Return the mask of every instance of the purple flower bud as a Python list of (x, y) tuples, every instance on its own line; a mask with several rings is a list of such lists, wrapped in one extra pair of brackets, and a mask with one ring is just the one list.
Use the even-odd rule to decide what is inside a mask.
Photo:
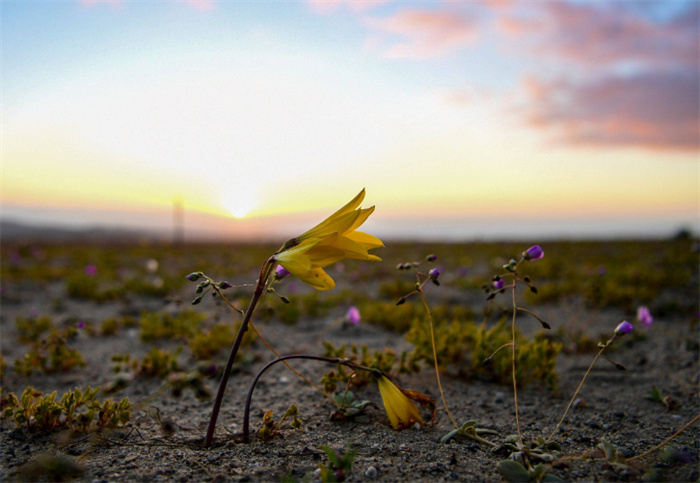
[(222, 289), (227, 289), (232, 287), (232, 285), (226, 281), (221, 281), (219, 284), (219, 288)]
[(637, 319), (644, 327), (649, 328), (652, 324), (654, 319), (649, 310), (646, 306), (639, 306), (637, 310)]
[(437, 258), (437, 256), (433, 254), (431, 254), (426, 257), (426, 260), (430, 262), (434, 262)]
[(276, 270), (275, 276), (277, 280), (280, 280), (286, 277), (290, 273), (281, 265), (277, 265)]
[(93, 276), (97, 274), (97, 268), (95, 265), (91, 264), (90, 264), (85, 267), (85, 274), (87, 274), (89, 276)]
[(187, 280), (192, 281), (192, 282), (197, 281), (200, 277), (200, 273), (198, 272), (193, 272), (195, 273), (190, 273), (190, 274), (186, 276)]
[(492, 284), (495, 289), (499, 290), (503, 288), (505, 283), (503, 279), (500, 279), (493, 281)]
[(353, 324), (355, 326), (359, 324), (361, 320), (361, 316), (359, 310), (356, 306), (351, 306), (348, 310), (346, 316), (346, 320)]
[(633, 325), (627, 321), (624, 321), (618, 325), (615, 330), (615, 334), (619, 336), (622, 336), (632, 331), (633, 329)]
[(536, 245), (531, 247), (523, 253), (524, 260), (536, 260), (540, 259), (544, 257), (544, 252), (539, 245)]
[(434, 268), (430, 270), (428, 275), (432, 278), (435, 279), (436, 279), (439, 277), (440, 273), (440, 271), (436, 268)]
[(83, 329), (85, 326), (86, 325), (84, 321), (79, 321), (76, 325), (78, 329)]

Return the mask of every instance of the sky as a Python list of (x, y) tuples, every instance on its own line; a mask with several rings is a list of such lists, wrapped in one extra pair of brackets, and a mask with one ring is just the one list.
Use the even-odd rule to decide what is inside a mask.
[(683, 226), (698, 232), (700, 199), (700, 2), (675, 0), (603, 1), (358, 1), (102, 0), (26, 1), (2, 0), (1, 90), (2, 219), (34, 224), (117, 227), (171, 231), (173, 205), (183, 206), (186, 238), (202, 237), (287, 239), (312, 226), (366, 188), (365, 206), (377, 205), (365, 231), (387, 238), (464, 240), (498, 238), (600, 238), (625, 236), (668, 237)]

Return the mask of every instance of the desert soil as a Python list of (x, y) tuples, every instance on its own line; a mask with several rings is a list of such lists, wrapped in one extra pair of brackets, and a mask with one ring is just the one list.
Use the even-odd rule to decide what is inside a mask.
[[(319, 481), (319, 464), (329, 464), (321, 445), (343, 451), (350, 447), (358, 452), (347, 481), (502, 481), (495, 465), (506, 457), (490, 447), (470, 440), (442, 444), (439, 439), (453, 428), (443, 411), (438, 412), (438, 423), (395, 432), (389, 425), (376, 384), (357, 389), (358, 397), (372, 401), (367, 422), (331, 422), (332, 404), (280, 364), (266, 373), (257, 387), (252, 406), (252, 430), (259, 429), (264, 411), (272, 409), (277, 417), (291, 404), (298, 405), (303, 426), (300, 430), (284, 429), (268, 443), (255, 436), (250, 444), (241, 443), (245, 395), (256, 372), (273, 357), (264, 345), (257, 343), (244, 349), (248, 361), (237, 367), (229, 382), (213, 446), (205, 449), (202, 444), (213, 400), (197, 400), (189, 390), (176, 399), (158, 379), (138, 377), (114, 398), (129, 397), (134, 406), (130, 423), (122, 428), (90, 435), (32, 433), (4, 419), (0, 431), (0, 480), (7, 481), (74, 477), (82, 481), (278, 481), (284, 479)], [(622, 372), (601, 359), (593, 369), (572, 411), (556, 437), (568, 459), (557, 462), (548, 471), (567, 481), (663, 479), (669, 481), (697, 481), (700, 446), (697, 424), (679, 435), (666, 450), (655, 452), (626, 466), (615, 466), (593, 451), (603, 438), (629, 457), (640, 454), (665, 440), (700, 412), (697, 324), (689, 323), (688, 313), (658, 317), (643, 338), (609, 355), (628, 369)], [(53, 315), (59, 326), (80, 319), (98, 322), (106, 318), (141, 311), (178, 311), (189, 307), (194, 288), (188, 284), (179, 295), (165, 299), (134, 297), (124, 300), (97, 302), (68, 299), (62, 282), (56, 281), (37, 289), (30, 281), (2, 287), (2, 355), (8, 364), (2, 383), (3, 396), (30, 386), (45, 392), (106, 384), (113, 379), (111, 355), (124, 352), (142, 358), (152, 346), (139, 341), (138, 329), (122, 329), (110, 336), (80, 334), (71, 344), (83, 354), (88, 366), (65, 373), (18, 376), (11, 364), (27, 350), (17, 340), (14, 318), (31, 310)], [(401, 335), (364, 322), (352, 327), (341, 323), (346, 307), (338, 307), (322, 318), (305, 318), (291, 326), (272, 319), (255, 325), (281, 354), (323, 354), (322, 342), (366, 344), (371, 348), (410, 349)], [(461, 379), (450, 371), (442, 377), (446, 400), (457, 422), (476, 420), (479, 426), (497, 431), (500, 435), (486, 437), (498, 443), (508, 435), (517, 434), (512, 387), (487, 381)], [(523, 436), (532, 440), (552, 431), (595, 353), (561, 353), (558, 360), (559, 389), (555, 392), (531, 384), (518, 392)], [(633, 316), (618, 309), (590, 310), (570, 300), (536, 307), (538, 313), (556, 327), (583, 325), (592, 336), (610, 331), (622, 320)], [(428, 292), (430, 302), (485, 304), (482, 296), (467, 295), (446, 283)], [(440, 400), (434, 373), (426, 367), (420, 373), (397, 378), (402, 386), (416, 389)], [(213, 317), (234, 322), (240, 319), (227, 308), (208, 299), (196, 308)], [(317, 382), (331, 367), (315, 362), (295, 361), (293, 366)], [(678, 403), (672, 410), (646, 398), (654, 385)], [(339, 287), (371, 292), (374, 287), (354, 285), (335, 272)], [(45, 462), (58, 456), (63, 470), (47, 470)], [(57, 296), (66, 300), (59, 313), (49, 302)], [(157, 346), (172, 349), (179, 344), (165, 341)], [(211, 379), (207, 383), (214, 392), (218, 381)], [(219, 353), (222, 365), (227, 354)]]

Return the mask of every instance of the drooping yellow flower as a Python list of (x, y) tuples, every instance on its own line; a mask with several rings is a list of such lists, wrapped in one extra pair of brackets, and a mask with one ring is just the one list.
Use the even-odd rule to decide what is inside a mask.
[(371, 235), (356, 230), (364, 223), (374, 210), (374, 206), (364, 209), (359, 207), (365, 196), (364, 188), (354, 199), (312, 229), (286, 242), (274, 256), (275, 260), (293, 275), (311, 286), (320, 290), (333, 289), (336, 282), (322, 269), (345, 258), (375, 261), (382, 260), (378, 257), (367, 252), (372, 249), (384, 246), (382, 241)]
[(423, 425), (423, 422), (418, 409), (410, 398), (397, 386), (388, 378), (382, 375), (377, 380), (380, 392), (384, 405), (386, 411), (393, 428), (397, 430), (407, 428), (412, 426), (417, 422)]

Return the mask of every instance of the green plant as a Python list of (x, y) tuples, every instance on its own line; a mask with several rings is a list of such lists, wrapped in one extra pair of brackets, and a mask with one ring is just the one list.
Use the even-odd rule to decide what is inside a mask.
[(345, 481), (346, 477), (350, 474), (353, 462), (357, 454), (356, 450), (349, 448), (342, 452), (333, 449), (326, 445), (322, 445), (321, 448), (327, 455), (329, 462), (328, 466), (318, 464), (321, 471), (321, 480), (324, 482), (340, 482)]
[(24, 316), (20, 315), (15, 320), (15, 324), (18, 334), (18, 341), (23, 344), (32, 344), (38, 342), (42, 334), (54, 328), (52, 320), (49, 316), (45, 316), (25, 318)]
[[(435, 325), (435, 341), (438, 358), (448, 367), (453, 367), (461, 377), (468, 378), (483, 377), (502, 384), (508, 383), (512, 376), (512, 367), (510, 358), (504, 352), (492, 356), (494, 349), (508, 343), (511, 335), (505, 318), (490, 328), (485, 323), (478, 324), (456, 320), (446, 324)], [(556, 371), (556, 359), (562, 347), (560, 343), (550, 341), (544, 334), (538, 333), (531, 339), (527, 339), (516, 329), (516, 341), (521, 350), (516, 355), (516, 375), (519, 387), (523, 387), (532, 382), (544, 383), (552, 390), (556, 390), (558, 378)], [(406, 340), (415, 347), (408, 355), (407, 365), (421, 363), (431, 366), (434, 362), (429, 328), (424, 324), (415, 324), (406, 336)], [(485, 365), (484, 360), (490, 361)]]
[(130, 413), (131, 405), (127, 397), (115, 403), (111, 398), (101, 402), (95, 399), (100, 389), (88, 387), (84, 391), (76, 387), (73, 391), (65, 392), (60, 400), (56, 400), (56, 391), (45, 395), (28, 386), (18, 398), (13, 392), (3, 400), (2, 419), (13, 419), (18, 427), (24, 426), (29, 430), (50, 432), (63, 428), (84, 432), (106, 428), (113, 428), (127, 423), (130, 419)]
[[(386, 373), (391, 373), (398, 359), (395, 352), (393, 350), (386, 348), (382, 351), (376, 350), (371, 353), (366, 345), (362, 345), (358, 351), (357, 346), (353, 344), (349, 346), (346, 344), (336, 348), (331, 342), (324, 341), (324, 357), (332, 358), (347, 359), (354, 361), (363, 366), (374, 368)], [(346, 384), (351, 380), (352, 385), (359, 387), (365, 385), (372, 380), (370, 373), (363, 371), (357, 372), (349, 370), (344, 365), (340, 365), (335, 369), (331, 370), (323, 375), (321, 381), (326, 392), (331, 393), (335, 392), (339, 383)]]
[(276, 435), (277, 435), (282, 427), (283, 422), (288, 418), (292, 418), (292, 420), (289, 424), (289, 427), (293, 429), (300, 429), (302, 425), (301, 421), (298, 417), (298, 407), (295, 405), (291, 405), (285, 412), (279, 421), (275, 422), (273, 416), (273, 410), (269, 410), (264, 413), (261, 427), (258, 433), (262, 440), (266, 442), (272, 439)]
[[(234, 328), (229, 324), (216, 324), (208, 330), (196, 333), (188, 342), (189, 346), (194, 357), (199, 360), (206, 360), (211, 358), (225, 348), (230, 346), (234, 339)], [(252, 341), (251, 337), (244, 340), (244, 345), (250, 345)]]
[(173, 315), (168, 313), (158, 312), (144, 312), (141, 316), (139, 323), (140, 331), (140, 337), (143, 342), (150, 342), (157, 339), (187, 340), (199, 331), (201, 322), (206, 318), (203, 314), (188, 310)]
[(55, 330), (44, 341), (33, 343), (33, 347), (27, 352), (23, 358), (19, 358), (14, 361), (14, 368), (16, 372), (25, 376), (31, 375), (35, 370), (47, 373), (60, 372), (67, 372), (78, 366), (84, 366), (86, 363), (81, 354), (78, 350), (67, 345), (67, 339), (75, 335), (75, 329), (69, 328), (61, 331)]
[(338, 404), (338, 406), (331, 414), (331, 421), (344, 421), (349, 420), (362, 423), (370, 422), (365, 410), (371, 405), (375, 405), (370, 401), (357, 399), (355, 395), (352, 391), (346, 390), (345, 391), (341, 391), (334, 395), (334, 398)]

